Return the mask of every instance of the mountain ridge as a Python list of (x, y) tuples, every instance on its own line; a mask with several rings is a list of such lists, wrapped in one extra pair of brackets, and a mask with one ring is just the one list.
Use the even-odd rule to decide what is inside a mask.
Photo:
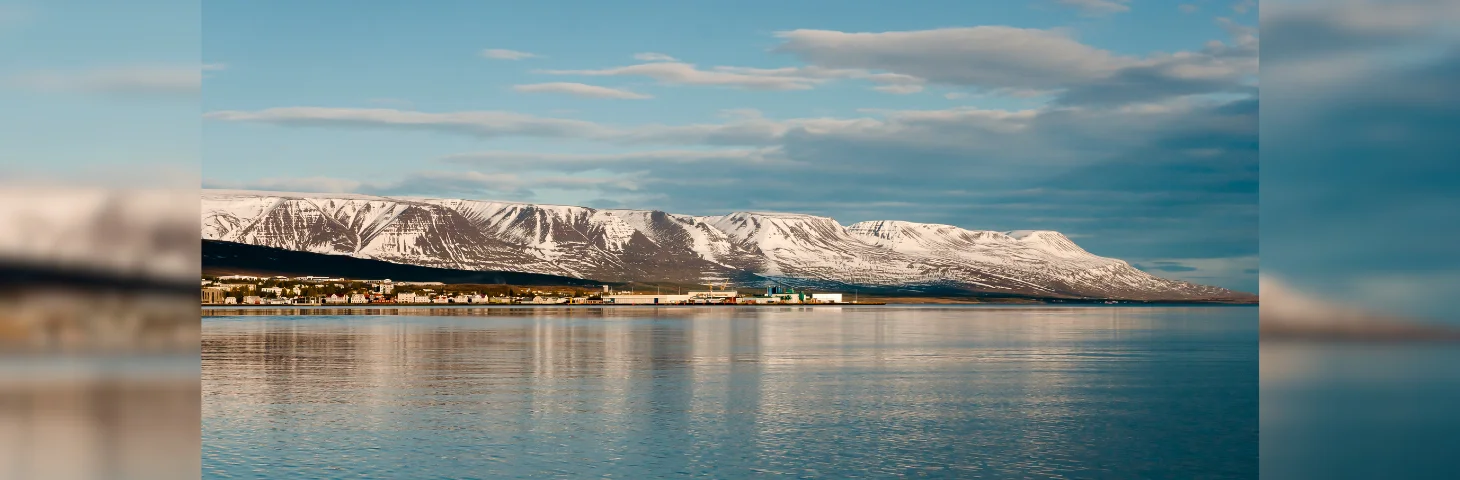
[(742, 286), (783, 285), (817, 288), (919, 288), (1054, 298), (1100, 298), (1134, 300), (1227, 300), (1252, 296), (1219, 288), (1160, 278), (1135, 268), (1125, 261), (1092, 255), (1060, 233), (1046, 230), (981, 231), (946, 225), (887, 220), (859, 222), (845, 226), (830, 217), (784, 212), (736, 212), (715, 216), (693, 216), (654, 210), (598, 209), (589, 207), (464, 199), (402, 198), (370, 195), (204, 190), (202, 197), (202, 238), (316, 253), (343, 255), (419, 266), (465, 270), (510, 271), (614, 281), (698, 283), (729, 282)]

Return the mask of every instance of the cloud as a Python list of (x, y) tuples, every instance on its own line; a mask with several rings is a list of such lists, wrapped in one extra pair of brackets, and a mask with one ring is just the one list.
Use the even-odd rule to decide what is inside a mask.
[(698, 164), (710, 168), (730, 166), (742, 167), (785, 163), (777, 148), (756, 149), (704, 150), (661, 150), (608, 154), (557, 154), (553, 153), (497, 151), (454, 154), (441, 159), (446, 163), (479, 167), (509, 168), (509, 167), (563, 171), (607, 170), (614, 171), (632, 171), (669, 165)]
[(668, 85), (691, 85), (732, 87), (756, 90), (803, 90), (811, 88), (822, 80), (806, 77), (739, 73), (729, 70), (700, 70), (695, 65), (681, 62), (658, 62), (595, 70), (541, 70), (537, 73), (557, 75), (602, 76), (641, 76), (651, 78)]
[(1194, 13), (1199, 10), (1198, 6), (1194, 4), (1182, 4), (1177, 8), (1184, 13)]
[(38, 92), (80, 93), (125, 96), (193, 96), (199, 94), (204, 70), (213, 71), (222, 70), (221, 64), (204, 65), (142, 65), (103, 67), (79, 70), (40, 70), (17, 74), (5, 79), (5, 83), (13, 87)]
[(979, 26), (930, 30), (871, 33), (849, 33), (825, 30), (795, 30), (777, 33), (785, 41), (773, 51), (792, 54), (811, 64), (831, 68), (887, 71), (949, 84), (990, 87), (1048, 88), (1061, 86), (1072, 80), (1101, 78), (1136, 60), (1116, 56), (1106, 51), (1084, 45), (1060, 32), (997, 26)]
[(909, 94), (921, 92), (925, 88), (921, 85), (883, 85), (879, 86), (873, 87), (874, 90), (886, 93), (899, 94)]
[(1265, 160), (1262, 171), (1263, 271), (1281, 275), (1296, 287), (1353, 301), (1365, 307), (1455, 323), (1453, 300), (1460, 291), (1460, 257), (1451, 240), (1460, 234), (1460, 190), (1453, 179), (1460, 178), (1460, 147), (1453, 130), (1460, 121), (1460, 102), (1452, 92), (1460, 80), (1460, 42), (1452, 26), (1460, 17), (1460, 5), (1450, 1), (1350, 2), (1263, 5), (1264, 56), (1273, 51), (1274, 61), (1264, 63), (1263, 80), (1276, 107), (1263, 109), (1263, 149)]
[(1239, 257), (1213, 258), (1157, 259), (1131, 263), (1135, 267), (1160, 276), (1202, 284), (1225, 283), (1231, 285), (1242, 285), (1241, 290), (1256, 293), (1258, 284), (1258, 271), (1257, 267), (1259, 260), (1257, 256), (1241, 256)]
[(869, 75), (900, 76), (907, 85), (929, 82), (976, 88), (987, 92), (1032, 91), (1054, 93), (1061, 104), (1110, 104), (1157, 100), (1168, 97), (1220, 93), (1254, 94), (1251, 87), (1242, 83), (1257, 74), (1256, 30), (1227, 20), (1222, 24), (1233, 37), (1232, 44), (1216, 41), (1197, 51), (1152, 54), (1144, 57), (1119, 55), (1084, 44), (1070, 37), (1066, 31), (989, 26), (869, 33), (852, 33), (824, 30), (791, 30), (776, 34), (785, 41), (773, 51), (791, 54), (812, 65), (801, 72), (815, 68), (847, 78)]
[(299, 177), (297, 178), (268, 178), (246, 181), (235, 181), (211, 179), (204, 179), (201, 185), (205, 188), (226, 189), (237, 189), (294, 192), (343, 193), (354, 193), (362, 186), (362, 182), (355, 180), (324, 177)]
[(653, 97), (649, 95), (637, 93), (625, 90), (579, 83), (565, 82), (553, 82), (536, 84), (516, 85), (512, 88), (517, 92), (530, 93), (558, 93), (589, 98), (618, 99), (648, 99)]
[(504, 49), (486, 49), (481, 52), (481, 56), (491, 59), (504, 60), (519, 60), (531, 58), (539, 58), (540, 55), (526, 52)]
[(597, 124), (585, 121), (542, 117), (504, 111), (476, 111), (445, 113), (432, 113), (391, 109), (374, 109), (307, 107), (283, 107), (254, 111), (215, 111), (203, 115), (208, 120), (263, 123), (300, 126), (390, 128), (464, 134), (486, 137), (521, 136), (538, 137), (589, 137), (606, 134), (608, 129)]
[(534, 197), (538, 189), (584, 189), (607, 193), (633, 192), (639, 186), (633, 179), (624, 177), (579, 177), (559, 175), (537, 175), (523, 176), (513, 173), (486, 173), (474, 171), (428, 170), (409, 173), (393, 181), (369, 182), (341, 178), (319, 177), (295, 178), (269, 178), (241, 181), (203, 180), (203, 188), (239, 189), (287, 192), (346, 193), (389, 196), (404, 196), (413, 195), (511, 198), (525, 200)]
[(1257, 2), (1254, 0), (1240, 0), (1233, 4), (1231, 8), (1235, 13), (1244, 14), (1250, 10), (1257, 7)]
[(944, 97), (951, 100), (968, 98), (969, 94), (962, 92), (952, 92), (944, 94)]
[(1060, 4), (1079, 9), (1084, 13), (1088, 15), (1102, 15), (1129, 11), (1130, 7), (1128, 6), (1129, 0), (1058, 0)]
[(650, 52), (634, 53), (633, 58), (637, 60), (649, 62), (663, 61), (668, 62), (677, 62), (678, 60), (666, 54)]

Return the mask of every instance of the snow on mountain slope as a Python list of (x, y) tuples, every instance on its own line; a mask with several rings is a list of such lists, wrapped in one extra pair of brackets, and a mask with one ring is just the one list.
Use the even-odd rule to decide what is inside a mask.
[(854, 286), (939, 289), (1020, 295), (1146, 299), (1230, 298), (1234, 292), (1155, 277), (1120, 261), (1090, 254), (1065, 236), (1051, 231), (992, 232), (968, 230), (953, 226), (895, 221), (873, 221), (844, 226), (830, 218), (790, 213), (738, 212), (720, 216), (697, 217), (645, 210), (602, 210), (584, 207), (451, 199), (390, 198), (361, 195), (307, 194), (208, 190), (203, 194), (202, 238), (305, 251), (347, 255), (425, 266), (554, 274), (611, 281), (734, 282), (747, 286), (772, 282), (820, 286)]

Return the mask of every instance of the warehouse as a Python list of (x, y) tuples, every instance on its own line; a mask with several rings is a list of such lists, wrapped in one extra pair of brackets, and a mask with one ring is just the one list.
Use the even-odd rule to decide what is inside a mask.
[(688, 303), (692, 295), (673, 294), (619, 294), (617, 295), (607, 295), (603, 297), (604, 303), (611, 304), (636, 304), (640, 305), (665, 304), (679, 304)]

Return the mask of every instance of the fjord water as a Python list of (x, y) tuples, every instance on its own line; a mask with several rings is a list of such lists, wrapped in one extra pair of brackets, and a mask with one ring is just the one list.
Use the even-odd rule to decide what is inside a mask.
[(692, 476), (734, 478), (782, 475), (801, 478), (876, 478), (902, 476), (973, 478), (1254, 478), (1258, 467), (1258, 309), (1250, 307), (869, 307), (462, 308), (211, 310), (203, 317), (203, 477), (208, 478), (650, 478)]

